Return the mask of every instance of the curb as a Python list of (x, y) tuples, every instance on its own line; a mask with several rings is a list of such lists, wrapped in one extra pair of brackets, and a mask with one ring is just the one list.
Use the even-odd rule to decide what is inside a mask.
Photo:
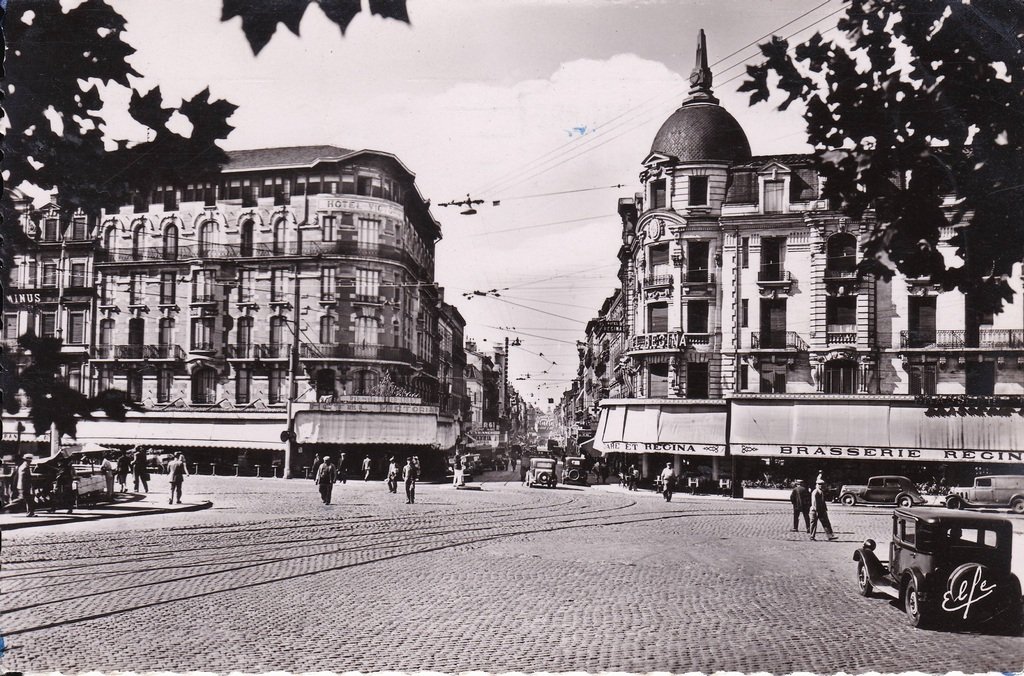
[(212, 508), (213, 504), (210, 500), (198, 503), (185, 505), (178, 507), (158, 507), (141, 509), (127, 513), (112, 513), (82, 512), (79, 516), (73, 515), (56, 515), (52, 517), (48, 516), (41, 519), (32, 519), (24, 516), (16, 521), (5, 524), (0, 524), (0, 531), (18, 530), (29, 528), (44, 528), (48, 526), (90, 522), (99, 520), (174, 513), (199, 511)]

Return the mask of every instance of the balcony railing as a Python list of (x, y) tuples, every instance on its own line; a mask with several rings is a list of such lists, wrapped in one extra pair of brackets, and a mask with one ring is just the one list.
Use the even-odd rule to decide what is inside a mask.
[(751, 349), (779, 349), (801, 351), (808, 351), (808, 346), (798, 333), (794, 332), (772, 331), (774, 332), (751, 332)]
[(704, 332), (695, 332), (687, 331), (684, 335), (686, 345), (710, 345), (711, 339), (711, 334)]
[(825, 271), (824, 275), (826, 279), (845, 279), (855, 277), (857, 264), (856, 256), (834, 256), (828, 258), (826, 261)]
[(644, 285), (649, 287), (654, 286), (671, 286), (673, 281), (673, 276), (670, 274), (649, 274), (644, 277)]
[(857, 335), (857, 329), (856, 325), (828, 325), (826, 328), (826, 342), (828, 345), (847, 344), (852, 344), (856, 343)]
[(215, 345), (213, 341), (192, 341), (191, 352), (211, 352), (215, 350)]
[[(937, 330), (933, 331), (921, 330), (907, 330), (901, 332), (901, 348), (965, 349), (966, 345), (965, 330)], [(1024, 349), (1024, 329), (980, 329), (979, 334), (978, 348), (999, 349)]]
[(393, 347), (377, 345), (327, 344), (307, 344), (300, 345), (300, 359), (369, 359), (387, 361), (398, 361), (408, 363), (414, 363), (416, 359), (412, 352), (406, 348)]
[(246, 343), (248, 344), (230, 344), (225, 347), (225, 356), (229, 359), (274, 359), (287, 358), (290, 345), (285, 343), (259, 344)]
[(780, 266), (763, 266), (758, 273), (758, 282), (792, 282), (792, 275), (790, 271), (785, 270)]
[(91, 358), (105, 360), (155, 360), (184, 361), (186, 356), (184, 349), (178, 345), (146, 345), (121, 344), (117, 345), (102, 345), (91, 347)]
[(715, 279), (714, 274), (706, 269), (688, 269), (683, 278), (683, 284), (707, 284), (714, 283)]

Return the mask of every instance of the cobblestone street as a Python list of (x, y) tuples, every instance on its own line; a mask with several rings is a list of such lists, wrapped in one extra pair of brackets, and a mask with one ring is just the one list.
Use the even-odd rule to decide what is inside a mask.
[(1017, 671), (1024, 669), (1024, 638), (912, 629), (899, 609), (885, 599), (859, 597), (854, 580), (853, 550), (867, 536), (888, 544), (889, 509), (833, 507), (838, 542), (808, 541), (803, 533), (789, 533), (790, 505), (679, 495), (669, 504), (651, 492), (627, 492), (617, 487), (525, 489), (507, 473), (491, 473), (481, 490), (455, 490), (449, 485), (420, 484), (415, 505), (387, 492), (382, 481), (337, 484), (332, 506), (321, 505), (312, 482), (191, 476), (186, 482), (186, 501), (212, 500), (211, 510), (25, 529), (3, 534), (3, 630), (8, 647), (0, 665), (8, 671), (384, 671), (659, 671), (880, 672)]

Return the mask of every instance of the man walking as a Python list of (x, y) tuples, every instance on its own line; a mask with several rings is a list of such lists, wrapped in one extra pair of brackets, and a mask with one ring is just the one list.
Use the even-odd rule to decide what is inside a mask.
[(662, 488), (664, 497), (667, 502), (671, 501), (673, 490), (674, 490), (675, 478), (672, 462), (667, 462), (660, 476), (662, 483)]
[(805, 529), (810, 533), (810, 519), (809, 514), (811, 506), (811, 494), (806, 487), (802, 479), (797, 479), (791, 493), (790, 498), (793, 508), (793, 525), (791, 532), (799, 532), (799, 519), (802, 514), (805, 525)]
[(369, 455), (366, 455), (362, 463), (362, 470), (364, 474), (364, 481), (368, 481), (370, 476), (371, 468), (371, 460)]
[(405, 487), (407, 498), (407, 504), (413, 504), (415, 501), (415, 492), (416, 482), (418, 478), (418, 472), (412, 457), (409, 457), (403, 471), (403, 478), (405, 482)]
[(393, 455), (389, 460), (387, 480), (387, 485), (390, 492), (395, 494), (397, 491), (398, 475), (398, 469)]
[(148, 493), (148, 482), (149, 478), (147, 464), (147, 456), (146, 451), (140, 448), (136, 448), (132, 463), (134, 478), (134, 491), (137, 492), (141, 483), (145, 492)]
[(825, 498), (824, 489), (825, 482), (819, 478), (816, 483), (816, 488), (811, 494), (810, 519), (810, 540), (816, 540), (817, 524), (821, 523), (822, 527), (830, 541), (835, 539), (829, 519), (827, 511), (827, 502)]
[(311, 469), (312, 473), (312, 477), (315, 481), (318, 474), (318, 471), (323, 461), (319, 454), (316, 454)]
[(317, 484), (323, 504), (327, 505), (331, 505), (331, 498), (334, 484), (337, 478), (337, 472), (329, 456), (325, 456), (318, 469), (315, 479), (315, 483)]
[(31, 517), (35, 516), (35, 503), (33, 487), (33, 478), (31, 472), (31, 467), (33, 459), (33, 455), (29, 454), (24, 454), (22, 463), (17, 470), (17, 474), (16, 487), (22, 496), (26, 507), (26, 516)]
[(177, 452), (175, 456), (168, 464), (168, 471), (170, 486), (170, 494), (169, 505), (175, 501), (175, 495), (178, 504), (181, 504), (182, 490), (183, 479), (189, 474), (182, 452)]
[(339, 455), (339, 460), (337, 464), (336, 471), (337, 478), (344, 484), (347, 484), (347, 477), (345, 467), (346, 454), (342, 451)]

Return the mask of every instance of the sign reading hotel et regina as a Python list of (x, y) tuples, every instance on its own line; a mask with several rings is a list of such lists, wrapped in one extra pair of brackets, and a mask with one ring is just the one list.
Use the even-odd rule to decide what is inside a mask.
[(687, 454), (704, 455), (725, 455), (725, 445), (709, 444), (694, 444), (670, 442), (631, 442), (610, 441), (602, 443), (602, 450), (622, 452)]
[(861, 459), (955, 462), (980, 462), (1019, 463), (1024, 462), (1024, 451), (994, 450), (955, 450), (916, 448), (796, 445), (758, 444), (730, 444), (731, 455), (742, 456), (756, 456)]

